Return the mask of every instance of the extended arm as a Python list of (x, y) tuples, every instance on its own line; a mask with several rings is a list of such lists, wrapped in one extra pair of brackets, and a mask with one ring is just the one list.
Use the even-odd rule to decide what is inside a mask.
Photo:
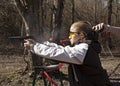
[[(39, 43), (31, 44), (26, 42), (25, 44), (24, 42), (24, 44), (27, 49), (29, 49), (34, 53), (45, 58), (51, 59), (63, 62), (77, 64), (82, 64), (87, 52), (88, 48), (88, 44), (84, 43), (77, 45), (73, 47), (68, 46), (64, 47), (56, 44), (54, 43), (47, 43), (43, 44)], [(28, 48), (29, 47), (31, 48)]]

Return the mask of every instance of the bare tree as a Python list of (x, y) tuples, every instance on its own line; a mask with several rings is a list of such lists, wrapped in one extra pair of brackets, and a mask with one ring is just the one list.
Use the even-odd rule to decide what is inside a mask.
[(120, 22), (120, 16), (119, 18), (120, 14), (120, 11), (119, 13), (120, 7), (119, 9), (120, 5), (119, 7), (120, 3), (119, 5), (119, 0), (116, 0), (116, 4), (115, 2), (116, 6), (115, 4), (116, 8), (116, 16), (115, 14), (116, 18), (116, 23), (114, 23), (118, 26)]
[(108, 3), (108, 24), (111, 24), (111, 20), (112, 10), (112, 4), (113, 0), (109, 0)]
[[(39, 16), (39, 12), (40, 0), (16, 0), (15, 4), (16, 8), (18, 11), (23, 20), (23, 23), (25, 27), (27, 37), (29, 35), (30, 35), (34, 36), (36, 39), (36, 40), (40, 41), (40, 37), (44, 34), (42, 34), (43, 32), (43, 28), (40, 27), (43, 27), (39, 25), (41, 25), (40, 21)], [(31, 56), (32, 54), (32, 65), (34, 66), (38, 65), (42, 65), (42, 59), (40, 58), (36, 55), (32, 53)], [(27, 60), (25, 60), (27, 64), (26, 69), (25, 67), (25, 71), (31, 69), (31, 65), (30, 67), (31, 63), (30, 58), (27, 58)], [(43, 20), (41, 21), (42, 23), (43, 21)], [(17, 6), (16, 4), (17, 2)], [(42, 1), (41, 2), (42, 4)]]
[[(45, 16), (43, 15), (47, 15), (45, 13), (44, 5), (46, 5), (43, 3), (47, 1), (44, 0), (14, 0), (16, 1), (15, 3), (16, 9), (17, 9), (19, 13), (22, 18), (24, 26), (25, 26), (26, 34), (27, 35), (31, 35), (35, 37), (37, 41), (41, 41), (39, 42), (43, 41), (42, 37), (43, 37), (44, 30), (43, 29), (45, 28), (43, 28), (45, 24), (45, 18), (44, 20)], [(54, 19), (53, 25), (54, 23), (53, 29), (54, 27), (54, 33), (53, 33), (55, 41), (56, 41), (57, 43), (60, 38), (60, 32), (62, 20), (62, 15), (64, 6), (63, 2), (65, 1), (63, 0), (55, 0), (54, 4), (54, 8), (56, 8), (52, 10), (54, 10), (53, 21)], [(33, 66), (40, 65), (44, 64), (43, 63), (43, 59), (42, 59), (36, 55), (32, 53), (31, 56), (32, 54), (32, 62)], [(27, 60), (27, 65), (26, 69), (30, 69), (28, 67), (30, 66), (30, 62), (29, 64)]]
[(74, 18), (75, 14), (74, 16), (75, 10), (75, 4), (74, 0), (72, 0), (72, 23), (74, 22)]
[(53, 37), (55, 42), (58, 43), (59, 43), (61, 32), (62, 16), (64, 7), (64, 2), (63, 4), (64, 0), (54, 0), (54, 3), (53, 8), (54, 6), (53, 13), (54, 11), (53, 18), (53, 30), (52, 37)]

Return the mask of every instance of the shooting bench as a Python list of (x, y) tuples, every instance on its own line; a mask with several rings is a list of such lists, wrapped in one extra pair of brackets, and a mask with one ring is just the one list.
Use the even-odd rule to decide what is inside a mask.
[(53, 77), (51, 76), (55, 75), (56, 75), (56, 76), (59, 80), (61, 84), (61, 86), (63, 86), (62, 79), (62, 75), (60, 69), (62, 67), (62, 63), (57, 64), (48, 66), (37, 66), (33, 67), (34, 69), (34, 74), (33, 79), (32, 86), (35, 86), (35, 81), (37, 77), (37, 71), (39, 71), (41, 76), (42, 76), (42, 79), (44, 83), (44, 86), (58, 86), (58, 85), (54, 80), (53, 82)]

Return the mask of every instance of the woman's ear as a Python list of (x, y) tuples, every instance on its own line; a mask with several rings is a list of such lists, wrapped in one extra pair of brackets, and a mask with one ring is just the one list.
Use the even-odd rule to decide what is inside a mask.
[(83, 39), (87, 36), (83, 33), (80, 33), (79, 35), (80, 39)]

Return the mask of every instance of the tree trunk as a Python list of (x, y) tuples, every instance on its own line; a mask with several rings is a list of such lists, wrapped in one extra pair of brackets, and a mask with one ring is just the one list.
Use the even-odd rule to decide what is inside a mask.
[(64, 6), (63, 2), (65, 1), (63, 0), (54, 0), (54, 7), (53, 11), (54, 9), (53, 20), (53, 35), (52, 35), (54, 39), (55, 42), (58, 43), (59, 43), (60, 37), (61, 33), (60, 35), (61, 31), (62, 17)]
[[(116, 0), (116, 6), (117, 4), (116, 11), (116, 23), (115, 23), (117, 27), (119, 24), (119, 14), (120, 16), (119, 11), (119, 6), (118, 8), (119, 4), (119, 0)], [(117, 23), (118, 23), (118, 24), (117, 25)]]
[(108, 3), (108, 24), (112, 25), (111, 24), (111, 20), (112, 12), (112, 4), (113, 0), (109, 0)]
[[(35, 37), (37, 41), (41, 41), (44, 39), (42, 39), (44, 31), (43, 29), (44, 25), (44, 0), (15, 0), (17, 4), (17, 8), (19, 8), (18, 11), (19, 9), (19, 13), (20, 13), (22, 18), (23, 18), (26, 31), (26, 33), (27, 35), (31, 35)], [(53, 36), (55, 40), (55, 42), (58, 42), (60, 38), (60, 32), (62, 20), (63, 6), (63, 1), (65, 0), (56, 0), (56, 2), (54, 4), (55, 9), (54, 10), (54, 16), (53, 14), (54, 20), (54, 27), (53, 25), (54, 31)], [(43, 59), (38, 56), (34, 54), (30, 55), (32, 56), (32, 62), (33, 66), (43, 65)]]
[(74, 18), (75, 8), (75, 4), (74, 0), (72, 0), (72, 24), (74, 22)]
[(95, 2), (94, 7), (94, 23), (97, 24), (97, 1), (95, 0), (94, 4)]
[[(19, 9), (17, 9), (21, 11), (18, 13), (22, 15), (21, 16), (24, 21), (23, 20), (25, 27), (26, 31), (26, 35), (30, 35), (34, 36), (37, 41), (41, 41), (41, 40), (43, 33), (43, 28), (40, 28), (43, 26), (40, 26), (39, 14), (39, 10), (40, 0), (26, 0), (20, 1), (22, 0), (16, 0), (17, 6)], [(32, 57), (32, 66), (37, 66), (35, 65), (39, 66), (37, 65), (42, 65), (42, 58), (41, 58), (38, 56), (32, 53), (31, 55)], [(27, 66), (31, 68), (29, 68), (28, 69), (32, 68), (31, 67), (30, 65), (30, 61)], [(28, 57), (29, 59), (31, 58), (29, 57)]]

